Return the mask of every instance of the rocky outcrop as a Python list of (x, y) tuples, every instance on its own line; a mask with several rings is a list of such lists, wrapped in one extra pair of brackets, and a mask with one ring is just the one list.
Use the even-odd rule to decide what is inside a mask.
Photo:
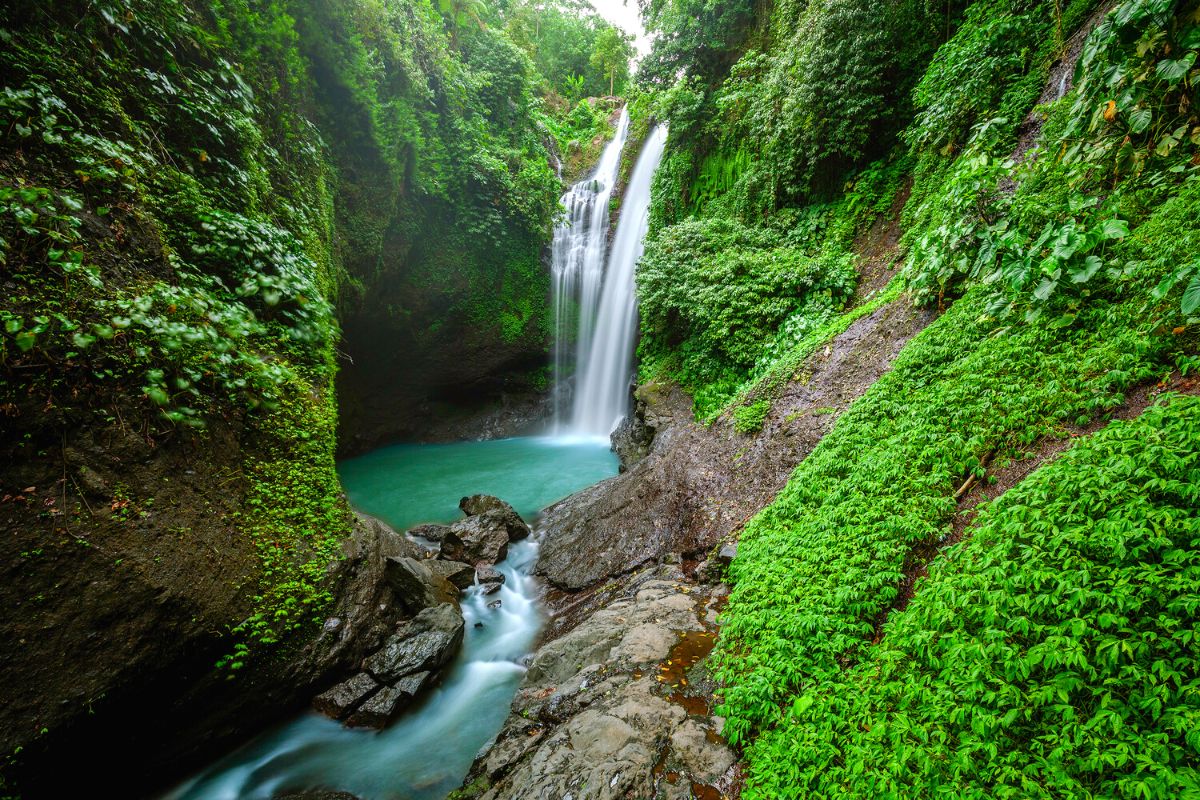
[(711, 691), (704, 660), (713, 643), (716, 606), (725, 593), (724, 587), (704, 586), (688, 581), (677, 566), (662, 566), (630, 576), (622, 582), (621, 595), (565, 635), (541, 647), (532, 658), (510, 715), (492, 748), (476, 761), (465, 787), (456, 796), (494, 800), (521, 800), (550, 797), (584, 800), (616, 798), (686, 798), (727, 791), (737, 780), (734, 753), (720, 740), (721, 721), (711, 716)]
[(313, 708), (334, 719), (344, 719), (350, 726), (382, 728), (439, 678), (461, 646), (465, 628), (463, 616), (456, 603), (447, 602), (425, 608), (411, 620), (401, 624), (380, 649), (363, 660), (361, 671), (319, 695), (313, 701)]
[(446, 603), (455, 603), (460, 590), (453, 584), (438, 570), (433, 569), (426, 561), (411, 557), (391, 556), (386, 559), (385, 568), (385, 578), (396, 600), (410, 614), (418, 613), (424, 609)]
[(533, 656), (508, 720), (492, 748), (477, 760), (460, 796), (484, 798), (681, 798), (736, 795), (740, 779), (734, 755), (720, 738), (721, 721), (711, 715), (714, 688), (703, 665), (713, 640), (716, 607), (725, 591), (719, 582), (736, 553), (735, 534), (746, 520), (774, 497), (793, 470), (832, 426), (838, 415), (887, 370), (896, 354), (931, 318), (902, 299), (858, 320), (801, 368), (801, 378), (788, 384), (774, 401), (760, 433), (738, 435), (727, 418), (705, 428), (693, 422), (690, 399), (676, 388), (651, 384), (638, 388), (635, 418), (613, 437), (627, 470), (550, 508), (542, 521), (544, 535), (538, 569), (555, 587), (546, 595), (551, 612), (543, 644)]

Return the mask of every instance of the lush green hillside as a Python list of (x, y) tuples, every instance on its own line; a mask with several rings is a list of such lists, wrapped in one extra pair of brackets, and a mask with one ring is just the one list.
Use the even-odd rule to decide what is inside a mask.
[[(1198, 582), (1196, 402), (1165, 399), (1134, 422), (1114, 423), (1010, 491), (966, 529), (963, 542), (943, 551), (967, 479), (1040, 449), (1073, 426), (1104, 419), (1136, 387), (1183, 380), (1196, 370), (1200, 299), (1200, 17), (1194, 4), (1133, 0), (1114, 5), (982, 2), (941, 7), (827, 0), (717, 18), (659, 16), (668, 33), (655, 56), (658, 109), (672, 123), (668, 157), (656, 181), (652, 237), (638, 276), (643, 315), (642, 376), (675, 378), (693, 392), (699, 418), (728, 414), (741, 431), (757, 428), (777, 391), (828, 338), (883, 302), (918, 302), (945, 312), (904, 349), (891, 371), (845, 414), (772, 503), (743, 532), (719, 649), (728, 736), (746, 748), (748, 797), (861, 796), (1184, 796), (1200, 790), (1195, 729), (1200, 709), (1200, 664), (1192, 643)], [(904, 197), (900, 245), (887, 256), (902, 267), (886, 291), (855, 293), (856, 238)], [(900, 588), (931, 553), (935, 562), (909, 605)], [(708, 33), (706, 57), (688, 60), (676, 43)]]

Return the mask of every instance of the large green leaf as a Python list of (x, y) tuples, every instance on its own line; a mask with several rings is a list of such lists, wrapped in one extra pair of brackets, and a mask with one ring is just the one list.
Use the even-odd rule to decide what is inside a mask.
[(1130, 231), (1128, 222), (1124, 220), (1114, 218), (1105, 220), (1101, 225), (1100, 231), (1104, 239), (1122, 239), (1129, 235)]
[(1134, 109), (1129, 116), (1129, 126), (1132, 133), (1143, 133), (1150, 125), (1154, 116), (1151, 109), (1138, 107)]
[(1196, 52), (1192, 51), (1177, 59), (1165, 59), (1158, 62), (1156, 69), (1158, 76), (1172, 85), (1179, 82), (1188, 72), (1195, 63), (1196, 59)]
[(1200, 266), (1199, 264), (1196, 273), (1185, 290), (1182, 298), (1181, 307), (1184, 314), (1193, 314), (1200, 306)]

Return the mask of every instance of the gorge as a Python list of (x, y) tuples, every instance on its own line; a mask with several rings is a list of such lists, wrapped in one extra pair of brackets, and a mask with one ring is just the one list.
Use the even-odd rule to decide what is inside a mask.
[(0, 397), (0, 795), (313, 800), (693, 800), (829, 797), (1189, 797), (1200, 792), (1200, 513), (1200, 9), (1174, 0), (743, 1), (645, 0), (636, 4), (644, 36), (621, 29), (635, 7), (556, 0), (14, 0), (0, 14)]

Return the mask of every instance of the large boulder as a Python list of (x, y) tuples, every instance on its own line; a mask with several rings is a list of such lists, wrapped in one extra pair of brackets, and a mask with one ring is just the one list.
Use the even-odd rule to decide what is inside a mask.
[(493, 496), (487, 495), (471, 495), (460, 500), (459, 507), (467, 517), (480, 516), (486, 516), (494, 522), (503, 524), (509, 535), (509, 541), (517, 541), (526, 537), (530, 534), (530, 528), (510, 504)]
[(335, 719), (341, 719), (381, 689), (380, 684), (367, 673), (359, 673), (314, 698), (313, 707), (319, 712)]
[(430, 568), (425, 561), (407, 557), (393, 557), (386, 558), (385, 567), (385, 578), (397, 601), (411, 614), (446, 603), (454, 603), (459, 593), (457, 588), (438, 572)]
[(423, 524), (408, 530), (407, 533), (412, 536), (419, 537), (426, 540), (434, 542), (441, 542), (445, 535), (450, 529), (450, 525), (436, 524)]
[(393, 685), (403, 676), (428, 671), (436, 673), (454, 657), (462, 643), (465, 624), (461, 611), (455, 603), (446, 603), (423, 610), (413, 619), (401, 625), (397, 633), (389, 638), (382, 649), (364, 660), (363, 667), (378, 681)]
[(398, 713), (411, 704), (421, 691), (431, 684), (436, 676), (434, 672), (425, 671), (405, 676), (392, 685), (384, 687), (359, 707), (357, 711), (347, 719), (346, 724), (353, 727), (364, 727), (381, 728), (387, 725)]
[(488, 512), (482, 515), (469, 517), (456, 523), (441, 542), (440, 558), (472, 564), (494, 564), (506, 558), (510, 536), (507, 525), (502, 521), (491, 517), (495, 512)]

